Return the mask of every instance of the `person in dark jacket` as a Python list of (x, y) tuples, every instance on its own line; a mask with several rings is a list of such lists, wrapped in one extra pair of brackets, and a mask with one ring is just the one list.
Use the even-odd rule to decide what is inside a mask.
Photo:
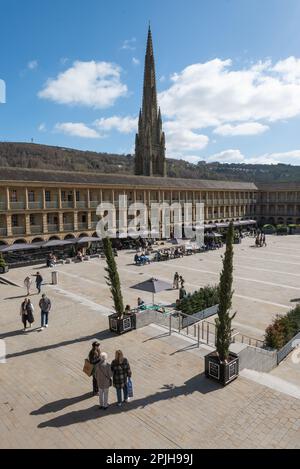
[(115, 359), (113, 361), (111, 365), (111, 369), (113, 374), (113, 384), (116, 389), (118, 403), (118, 407), (122, 405), (122, 392), (123, 394), (123, 402), (128, 402), (128, 395), (127, 382), (129, 377), (130, 379), (132, 374), (128, 360), (123, 355), (122, 351), (118, 350), (115, 355)]
[(41, 292), (41, 287), (43, 280), (43, 278), (39, 272), (37, 272), (36, 276), (35, 274), (36, 279), (35, 281), (36, 283), (36, 287), (38, 291), (38, 294), (42, 293)]
[(92, 348), (90, 352), (88, 357), (89, 361), (94, 366), (93, 375), (92, 373), (93, 379), (93, 395), (98, 395), (99, 391), (97, 380), (95, 374), (95, 367), (101, 360), (101, 356), (100, 343), (96, 341), (92, 344)]

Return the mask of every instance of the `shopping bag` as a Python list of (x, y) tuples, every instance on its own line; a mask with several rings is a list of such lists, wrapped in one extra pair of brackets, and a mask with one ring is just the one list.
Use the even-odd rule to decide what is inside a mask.
[(127, 384), (128, 397), (131, 398), (133, 397), (133, 386), (132, 381), (129, 377)]
[(85, 359), (83, 370), (84, 373), (89, 377), (91, 377), (93, 373), (93, 369), (95, 367), (90, 363), (88, 359)]

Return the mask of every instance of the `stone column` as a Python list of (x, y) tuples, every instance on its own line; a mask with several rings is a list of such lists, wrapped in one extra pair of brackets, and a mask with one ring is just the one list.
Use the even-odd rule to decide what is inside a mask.
[[(27, 236), (31, 234), (30, 225), (30, 216), (29, 214), (25, 214), (25, 233)], [(27, 188), (26, 191), (27, 193)]]
[(6, 222), (7, 236), (10, 237), (12, 236), (12, 225), (11, 214), (7, 214), (6, 217)]
[(10, 210), (10, 191), (8, 187), (6, 187), (5, 190), (5, 195), (6, 209), (9, 210)]
[(42, 229), (44, 234), (47, 234), (48, 232), (48, 226), (47, 213), (43, 213), (42, 216)]

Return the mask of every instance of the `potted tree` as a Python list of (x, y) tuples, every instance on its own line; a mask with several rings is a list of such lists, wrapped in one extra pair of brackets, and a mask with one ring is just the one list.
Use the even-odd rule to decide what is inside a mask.
[(236, 378), (239, 372), (239, 356), (229, 351), (231, 342), (232, 328), (232, 321), (236, 315), (230, 315), (233, 292), (232, 288), (233, 278), (233, 240), (234, 234), (233, 223), (231, 223), (228, 230), (226, 240), (226, 250), (223, 262), (223, 268), (220, 276), (218, 317), (216, 320), (216, 351), (209, 354), (205, 357), (205, 373), (207, 377), (217, 381), (225, 386)]
[(3, 257), (2, 253), (0, 253), (0, 274), (7, 273), (9, 269)]
[(111, 331), (118, 334), (122, 334), (131, 330), (134, 329), (134, 314), (126, 313), (124, 311), (124, 306), (122, 293), (121, 289), (120, 280), (110, 238), (106, 237), (103, 241), (103, 245), (107, 266), (105, 269), (109, 276), (105, 277), (108, 287), (109, 285), (110, 289), (114, 303), (115, 313), (109, 316), (109, 327)]

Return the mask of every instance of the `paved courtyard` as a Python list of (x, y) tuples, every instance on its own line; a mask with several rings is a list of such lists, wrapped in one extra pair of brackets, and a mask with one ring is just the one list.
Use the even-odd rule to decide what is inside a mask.
[[(51, 270), (35, 267), (12, 270), (7, 277), (21, 287), (0, 285), (0, 337), (6, 341), (8, 363), (0, 365), (0, 448), (200, 448), (252, 448), (257, 447), (300, 448), (300, 365), (295, 365), (289, 358), (270, 374), (256, 376), (245, 373), (229, 386), (223, 389), (203, 377), (203, 356), (209, 349), (204, 346), (197, 350), (192, 342), (177, 335), (169, 337), (164, 329), (154, 325), (122, 336), (115, 336), (109, 332), (107, 316), (113, 307), (104, 278), (105, 261), (96, 259), (82, 264), (59, 266), (59, 285), (50, 285)], [(242, 244), (235, 246), (235, 285), (234, 308), (238, 312), (234, 326), (243, 333), (261, 339), (265, 329), (275, 314), (286, 312), (300, 296), (300, 236), (270, 237), (266, 248), (253, 248), (253, 239), (245, 239)], [(133, 252), (124, 251), (119, 254), (118, 261), (123, 288), (124, 301), (134, 307), (140, 292), (130, 288), (135, 284), (152, 276), (171, 281), (176, 270), (186, 278), (186, 288), (190, 291), (208, 283), (217, 283), (224, 249), (142, 267), (133, 266)], [(121, 348), (130, 361), (133, 372), (135, 398), (122, 409), (116, 407), (114, 390), (110, 391), (111, 409), (105, 414), (98, 410), (97, 398), (91, 398), (91, 382), (82, 372), (83, 360), (87, 356), (91, 343), (97, 337), (111, 360), (116, 349)], [(47, 284), (44, 288), (53, 303), (49, 329), (39, 333), (38, 295), (31, 295), (36, 308), (34, 329), (24, 335), (19, 315), (20, 303), (24, 295), (23, 280), (27, 274), (35, 273), (39, 268)], [(158, 301), (168, 304), (176, 300), (176, 291), (166, 291), (157, 296)], [(150, 302), (151, 296), (146, 294), (142, 298)], [(288, 392), (292, 385), (294, 393)]]

